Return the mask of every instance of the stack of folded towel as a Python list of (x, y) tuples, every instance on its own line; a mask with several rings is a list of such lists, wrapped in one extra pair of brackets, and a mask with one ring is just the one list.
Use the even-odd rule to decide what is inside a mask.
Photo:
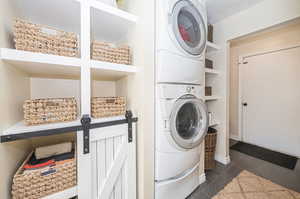
[[(74, 161), (75, 156), (75, 152), (72, 148), (72, 143), (70, 142), (65, 142), (67, 143), (63, 143), (49, 146), (36, 148), (35, 152), (33, 153), (28, 162), (24, 165), (23, 170), (24, 173), (31, 173), (29, 172), (48, 170), (54, 165), (63, 164), (70, 161)], [(49, 173), (45, 173), (45, 175), (51, 174)], [(56, 171), (51, 171), (54, 172)]]

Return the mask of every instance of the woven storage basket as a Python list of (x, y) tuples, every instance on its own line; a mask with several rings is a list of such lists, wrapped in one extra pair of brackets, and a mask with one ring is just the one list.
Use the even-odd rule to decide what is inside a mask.
[(55, 29), (54, 28), (42, 25), (34, 24), (24, 20), (16, 19), (14, 27), (14, 34), (15, 48), (18, 50), (22, 50), (34, 52), (64, 56), (74, 57), (78, 56), (78, 38), (76, 34)]
[(59, 122), (72, 121), (77, 119), (77, 104), (75, 98), (47, 98), (49, 99), (44, 99), (26, 100), (23, 106), (24, 112), (24, 114), (25, 124), (30, 125), (35, 125), (49, 123)]
[(215, 151), (217, 139), (217, 132), (214, 128), (213, 131), (210, 127), (210, 132), (206, 135), (205, 140), (205, 169), (211, 169), (215, 168), (216, 162), (214, 157), (215, 155)]
[(126, 109), (126, 101), (124, 97), (94, 97), (93, 99), (92, 97), (92, 102), (91, 106), (92, 110), (92, 117), (94, 118), (109, 117), (114, 116), (125, 115)]
[(33, 151), (27, 158), (24, 162), (22, 166), (17, 171), (13, 179), (12, 190), (12, 199), (38, 199), (54, 193), (56, 193), (72, 187), (77, 185), (77, 175), (76, 158), (70, 161), (66, 161), (65, 163), (61, 163), (44, 169), (33, 171), (26, 173), (22, 171), (24, 171), (23, 167), (28, 161), (33, 153)]
[(119, 64), (123, 64), (130, 65), (131, 63), (131, 57), (130, 50), (129, 46), (126, 45), (117, 47), (111, 44), (105, 42), (95, 41), (92, 44), (92, 51), (91, 49), (92, 56), (91, 54), (92, 59), (101, 61), (115, 63)]

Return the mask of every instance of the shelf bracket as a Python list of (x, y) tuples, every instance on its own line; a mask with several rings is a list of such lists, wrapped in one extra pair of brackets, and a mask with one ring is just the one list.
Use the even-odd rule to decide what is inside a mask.
[(126, 111), (126, 115), (125, 115), (128, 125), (128, 143), (131, 143), (133, 140), (132, 127), (133, 119), (132, 117), (133, 115), (131, 111)]
[(91, 119), (88, 114), (87, 115), (83, 115), (82, 120), (81, 118), (81, 122), (83, 129), (83, 145), (84, 143), (83, 151), (84, 149), (83, 153), (85, 154), (88, 154), (90, 151), (90, 135), (89, 133), (90, 129)]

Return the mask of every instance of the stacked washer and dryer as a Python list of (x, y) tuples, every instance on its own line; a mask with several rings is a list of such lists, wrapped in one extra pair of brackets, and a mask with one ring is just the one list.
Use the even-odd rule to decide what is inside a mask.
[(207, 21), (206, 10), (204, 0), (157, 0), (156, 43), (156, 133), (155, 160), (155, 199), (183, 199), (190, 195), (193, 191), (200, 183), (199, 175), (200, 154), (201, 152), (200, 145), (203, 141), (208, 129), (208, 115), (206, 106), (204, 101), (205, 93), (205, 58), (207, 27)]

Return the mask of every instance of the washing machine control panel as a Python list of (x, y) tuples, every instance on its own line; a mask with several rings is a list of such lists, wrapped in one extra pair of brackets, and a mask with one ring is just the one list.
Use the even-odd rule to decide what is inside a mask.
[(196, 89), (192, 86), (187, 86), (186, 88), (186, 92), (189, 93), (194, 93), (194, 89)]

